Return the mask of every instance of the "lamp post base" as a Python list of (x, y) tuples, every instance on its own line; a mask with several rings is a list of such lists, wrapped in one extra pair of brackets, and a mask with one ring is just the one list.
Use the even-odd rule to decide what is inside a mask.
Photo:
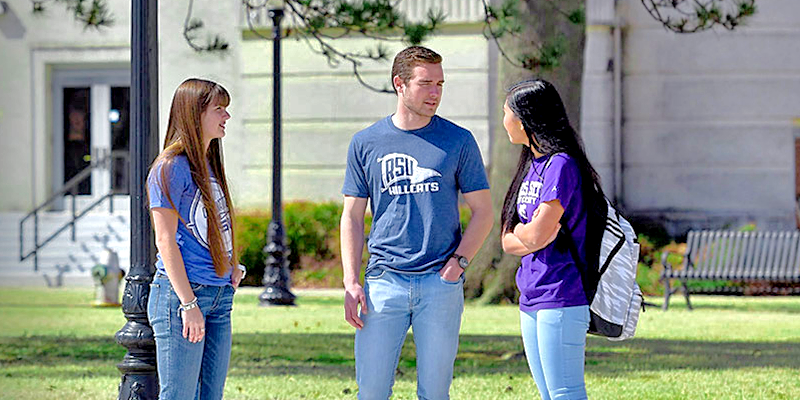
[(290, 292), (289, 285), (288, 261), (286, 258), (289, 252), (284, 243), (283, 225), (278, 221), (273, 220), (270, 224), (268, 230), (268, 242), (263, 251), (267, 254), (263, 281), (265, 288), (264, 292), (259, 296), (260, 305), (265, 306), (282, 305), (280, 306), (294, 305), (295, 295)]
[(294, 306), (296, 305), (294, 301), (295, 297), (290, 291), (284, 288), (276, 287), (268, 287), (259, 297), (261, 307), (262, 306)]

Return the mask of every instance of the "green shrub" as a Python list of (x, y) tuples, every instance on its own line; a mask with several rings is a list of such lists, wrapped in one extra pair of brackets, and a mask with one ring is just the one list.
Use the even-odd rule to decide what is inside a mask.
[[(284, 205), (285, 242), (289, 249), (287, 257), (292, 277), (292, 286), (340, 287), (342, 279), (339, 226), (343, 205), (338, 202), (313, 203), (309, 202), (292, 202)], [(256, 210), (238, 212), (236, 216), (236, 243), (241, 263), (247, 266), (248, 272), (243, 285), (250, 286), (261, 286), (265, 264), (265, 257), (263, 250), (267, 243), (267, 233), (271, 217), (270, 213)], [(460, 222), (463, 230), (468, 223), (471, 216), (469, 208), (465, 205), (461, 207)], [(369, 235), (373, 216), (368, 212), (365, 217), (365, 235)], [(368, 253), (365, 245), (361, 263), (366, 264)]]
[[(290, 251), (286, 254), (290, 271), (301, 268), (301, 260), (316, 261), (328, 261), (338, 257), (338, 229), (342, 208), (340, 203), (330, 202), (324, 203), (295, 202), (285, 204), (283, 209), (285, 243)], [(267, 236), (271, 215), (261, 211), (246, 211), (237, 213), (235, 235), (241, 263), (247, 266), (248, 272), (244, 285), (260, 286), (265, 265), (265, 256), (263, 250), (267, 243)]]
[(266, 233), (271, 219), (269, 215), (261, 213), (240, 213), (235, 214), (235, 241), (239, 255), (239, 261), (249, 269), (243, 285), (247, 285), (260, 286), (263, 277), (264, 261), (263, 249), (266, 245)]
[(656, 232), (655, 237), (650, 236), (646, 233), (639, 233), (638, 238), (640, 249), (640, 260), (637, 276), (637, 280), (644, 294), (649, 295), (663, 295), (664, 290), (663, 283), (659, 281), (660, 275), (664, 268), (661, 262), (662, 255), (665, 251), (670, 253), (668, 260), (673, 266), (680, 266), (682, 262), (682, 255), (685, 250), (685, 244), (680, 244), (669, 240), (659, 231), (651, 228), (649, 232)]
[(644, 294), (649, 295), (663, 295), (663, 284), (659, 281), (660, 273), (653, 268), (641, 262), (638, 265), (638, 270), (636, 280)]

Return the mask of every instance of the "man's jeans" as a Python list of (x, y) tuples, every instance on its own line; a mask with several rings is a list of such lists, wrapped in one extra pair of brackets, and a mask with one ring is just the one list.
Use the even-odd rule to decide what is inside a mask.
[(458, 345), (458, 338), (464, 302), (463, 287), (463, 277), (456, 282), (447, 282), (436, 272), (421, 274), (403, 274), (375, 268), (366, 273), (364, 288), (367, 300), (368, 313), (360, 315), (365, 327), (355, 332), (356, 379), (359, 387), (358, 398), (362, 400), (385, 400), (390, 397), (401, 350), (409, 327), (413, 327), (413, 337), (416, 345), (417, 363), (417, 394), (420, 399), (448, 399)]
[(530, 312), (520, 311), (521, 327), (524, 346), (530, 369), (543, 400), (578, 400), (587, 398), (584, 380), (584, 369), (586, 334), (589, 326), (589, 305), (550, 309), (546, 309)]
[(153, 328), (156, 344), (157, 364), (160, 388), (159, 399), (221, 399), (228, 368), (231, 350), (231, 315), (234, 291), (233, 286), (208, 286), (191, 283), (192, 288), (198, 300), (198, 305), (205, 319), (205, 334), (201, 342), (193, 343), (182, 336), (183, 324), (178, 311), (180, 300), (166, 277), (158, 274), (151, 285), (148, 307), (148, 315), (150, 323)]

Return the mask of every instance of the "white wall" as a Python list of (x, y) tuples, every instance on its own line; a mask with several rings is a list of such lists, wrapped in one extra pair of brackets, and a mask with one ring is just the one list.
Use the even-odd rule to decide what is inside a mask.
[[(113, 27), (87, 31), (59, 4), (47, 3), (47, 13), (34, 16), (29, 0), (9, 0), (9, 12), (0, 17), (0, 141), (4, 154), (0, 159), (0, 210), (26, 211), (52, 194), (52, 103), (51, 74), (55, 69), (130, 68), (130, 2), (126, 0), (109, 0), (109, 4), (115, 20)], [(181, 81), (189, 77), (201, 77), (221, 82), (239, 101), (239, 69), (241, 34), (238, 24), (239, 2), (222, 2), (216, 3), (196, 2), (193, 15), (204, 20), (206, 29), (197, 36), (204, 39), (208, 32), (220, 33), (230, 42), (230, 50), (226, 56), (197, 54), (183, 40), (183, 24), (188, 2), (181, 1), (162, 2), (159, 11), (160, 38), (160, 117), (159, 144), (163, 141), (172, 94)], [(228, 125), (228, 131), (241, 132), (241, 120), (233, 119)], [(235, 114), (242, 103), (235, 101), (231, 104), (231, 112)], [(236, 157), (232, 157), (229, 168), (238, 168)], [(235, 145), (237, 138), (225, 141)]]
[(800, 1), (778, 0), (758, 2), (758, 13), (745, 25), (732, 32), (723, 30), (684, 35), (668, 32), (650, 17), (638, 1), (626, 0), (619, 5), (624, 27), (623, 50), (623, 141), (624, 203), (628, 210), (641, 214), (659, 215), (669, 220), (693, 221), (701, 225), (756, 222), (761, 229), (794, 227), (794, 156), (792, 121), (800, 115)]
[[(339, 200), (344, 174), (347, 147), (353, 134), (396, 110), (396, 96), (372, 92), (360, 85), (352, 75), (350, 64), (343, 64), (336, 68), (329, 68), (325, 59), (311, 52), (303, 41), (283, 40), (283, 173), (284, 199)], [(272, 43), (261, 39), (249, 39), (242, 43), (242, 110), (233, 118), (241, 118), (245, 125), (241, 134), (246, 145), (237, 149), (236, 155), (240, 160), (242, 169), (228, 170), (231, 182), (239, 194), (238, 205), (245, 207), (266, 206), (271, 201), (272, 77)], [(442, 54), (446, 81), (442, 104), (438, 113), (473, 132), (487, 162), (489, 153), (488, 120), (488, 79), (488, 44), (479, 32), (440, 35), (423, 44)], [(362, 71), (366, 80), (378, 88), (389, 82), (391, 59), (405, 45), (393, 42), (390, 47), (390, 61), (366, 64)], [(374, 42), (354, 38), (337, 40), (337, 47), (359, 50)]]
[(31, 11), (32, 3), (26, 0), (6, 0), (9, 7), (5, 14), (0, 16), (0, 147), (4, 151), (0, 161), (0, 210), (28, 211), (35, 202), (44, 200), (50, 193), (52, 138), (50, 84), (51, 73), (54, 68), (96, 68), (125, 67), (129, 60), (129, 6), (126, 0), (109, 0), (116, 20), (115, 26), (97, 31), (85, 29), (59, 4), (47, 3), (47, 13), (34, 15)]
[[(0, 142), (6, 154), (0, 158), (0, 210), (25, 211), (51, 194), (53, 142), (51, 80), (52, 69), (75, 68), (83, 69), (116, 67), (130, 68), (130, 2), (123, 0), (111, 0), (109, 4), (116, 21), (113, 27), (86, 31), (60, 4), (50, 4), (46, 14), (34, 17), (28, 0), (10, 0), (9, 12), (0, 17), (0, 77)], [(248, 207), (266, 206), (270, 203), (271, 183), (271, 42), (248, 37), (240, 2), (195, 2), (192, 17), (202, 19), (206, 26), (195, 35), (202, 41), (214, 34), (220, 34), (231, 46), (226, 54), (200, 54), (191, 49), (182, 37), (188, 1), (161, 1), (159, 5), (159, 57), (160, 115), (159, 144), (163, 143), (172, 95), (176, 87), (186, 78), (197, 77), (214, 80), (226, 87), (232, 96), (225, 148), (226, 166), (237, 205)], [(369, 92), (355, 81), (347, 64), (333, 70), (301, 42), (287, 38), (284, 43), (284, 84), (283, 97), (284, 127), (284, 192), (286, 199), (339, 199), (347, 144), (354, 133), (395, 110), (395, 96)], [(463, 24), (476, 19), (481, 8), (467, 0), (447, 0), (440, 2), (450, 21), (460, 23), (457, 33), (447, 31), (427, 44), (443, 54), (447, 83), (440, 114), (473, 131), (488, 161), (488, 47), (479, 30)], [(379, 85), (387, 82), (391, 62), (367, 65), (363, 73), (367, 79)], [(419, 18), (420, 3), (426, 9), (435, 2), (404, 2), (412, 18)], [(361, 50), (368, 43), (364, 39), (343, 39), (337, 45)], [(391, 46), (392, 55), (404, 47), (400, 42)], [(269, 21), (265, 20), (268, 35)]]

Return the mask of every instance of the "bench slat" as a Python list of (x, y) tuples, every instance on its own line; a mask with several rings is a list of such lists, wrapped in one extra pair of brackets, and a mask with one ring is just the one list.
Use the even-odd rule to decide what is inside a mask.
[(697, 252), (700, 236), (699, 232), (690, 232), (687, 236), (687, 247), (682, 267), (680, 271), (673, 271), (673, 276), (686, 278), (695, 267), (695, 262), (698, 257)]
[(782, 263), (785, 256), (788, 251), (789, 241), (787, 240), (788, 234), (785, 232), (777, 232), (776, 235), (775, 253), (773, 257), (771, 272), (771, 279), (780, 279), (782, 270)]
[(765, 232), (764, 239), (763, 251), (761, 261), (759, 268), (762, 272), (761, 273), (761, 278), (766, 279), (770, 278), (772, 274), (772, 270), (776, 244), (776, 236), (774, 232)]
[(742, 276), (742, 272), (744, 269), (744, 255), (745, 244), (743, 239), (744, 235), (742, 232), (736, 232), (734, 236), (733, 243), (733, 255), (731, 263), (732, 269), (731, 275), (733, 279), (738, 279)]
[(736, 272), (736, 279), (744, 279), (743, 271), (751, 271), (756, 272), (756, 266), (760, 250), (758, 246), (758, 240), (759, 238), (757, 234), (755, 235), (751, 234), (749, 238), (749, 242), (745, 254), (745, 261), (742, 269)]
[(711, 241), (711, 231), (701, 231), (699, 240), (698, 241), (698, 246), (699, 256), (695, 262), (695, 267), (688, 276), (695, 278), (705, 278), (706, 271), (708, 270), (708, 264), (711, 252), (709, 248), (709, 244)]
[(711, 272), (712, 276), (719, 276), (724, 275), (725, 266), (724, 263), (724, 257), (726, 245), (726, 236), (725, 232), (715, 232), (711, 234), (712, 241), (710, 248), (712, 255), (712, 259), (710, 260)]
[(789, 234), (787, 238), (786, 251), (781, 261), (780, 275), (788, 280), (797, 280), (800, 276), (800, 263), (794, 260), (797, 258), (798, 251), (798, 247), (800, 247), (800, 232), (794, 232)]
[(724, 252), (722, 253), (723, 259), (719, 261), (723, 266), (722, 274), (724, 277), (724, 279), (731, 279), (735, 273), (734, 252), (735, 232), (726, 231), (723, 236), (724, 244)]

